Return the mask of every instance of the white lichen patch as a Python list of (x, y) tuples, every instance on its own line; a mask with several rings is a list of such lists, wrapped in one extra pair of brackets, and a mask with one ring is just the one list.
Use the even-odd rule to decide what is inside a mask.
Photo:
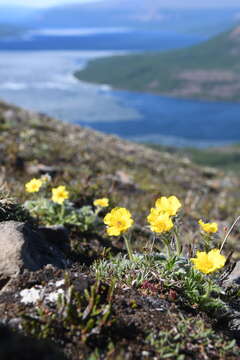
[(55, 287), (60, 287), (64, 285), (65, 284), (65, 280), (63, 279), (58, 281), (57, 281), (55, 285), (57, 286)]
[(37, 302), (42, 299), (43, 293), (44, 293), (44, 289), (43, 288), (39, 286), (38, 288), (34, 287), (30, 289), (25, 289), (20, 292), (21, 300), (22, 303), (27, 304), (33, 304)]
[(36, 286), (32, 288), (28, 289), (24, 289), (20, 292), (21, 302), (21, 303), (28, 304), (35, 304), (39, 301), (49, 302), (54, 303), (56, 303), (60, 294), (64, 294), (64, 290), (58, 288), (64, 285), (64, 280), (60, 280), (55, 283), (51, 282), (50, 282), (47, 287), (40, 286)]
[(50, 301), (48, 302), (53, 302), (53, 303), (57, 302), (58, 298), (60, 294), (64, 294), (64, 290), (63, 289), (59, 289), (54, 292), (49, 293), (46, 297), (45, 300)]

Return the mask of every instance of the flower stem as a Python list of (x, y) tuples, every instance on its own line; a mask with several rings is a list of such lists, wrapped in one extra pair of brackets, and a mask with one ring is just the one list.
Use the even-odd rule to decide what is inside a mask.
[(128, 253), (129, 259), (132, 261), (134, 261), (133, 253), (132, 250), (129, 239), (129, 235), (123, 235), (123, 236), (125, 243), (126, 248)]
[(181, 254), (181, 246), (178, 234), (176, 228), (174, 231), (175, 235), (175, 239), (176, 249), (177, 255), (180, 256)]
[(170, 245), (168, 242), (166, 245), (168, 257), (172, 256), (171, 255), (171, 250)]
[(150, 247), (150, 254), (153, 252), (153, 248), (155, 243), (155, 239), (156, 237), (155, 233), (153, 233), (151, 246)]
[(207, 289), (205, 295), (207, 297), (209, 297), (211, 294), (211, 282), (210, 278), (207, 277), (206, 281), (207, 279)]
[(209, 235), (205, 234), (204, 235), (203, 237), (204, 241), (204, 247), (206, 252), (209, 252), (210, 248), (210, 244), (211, 238)]
[(64, 218), (65, 208), (64, 203), (61, 204), (60, 215), (60, 219), (62, 224), (64, 224)]
[(97, 207), (95, 211), (95, 214), (97, 217), (102, 209), (101, 207)]
[(240, 219), (240, 217), (239, 215), (232, 225), (226, 235), (224, 239), (220, 248), (220, 252), (221, 252), (226, 241), (231, 233), (233, 229)]
[(171, 255), (171, 250), (170, 241), (168, 237), (163, 235), (162, 240), (166, 248), (168, 257), (172, 256)]

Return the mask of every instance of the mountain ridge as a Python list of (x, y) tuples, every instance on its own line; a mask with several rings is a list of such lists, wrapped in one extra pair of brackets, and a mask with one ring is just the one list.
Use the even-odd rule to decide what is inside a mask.
[(10, 12), (7, 7), (0, 6), (0, 22), (6, 21), (13, 24), (19, 23), (34, 28), (54, 28), (59, 27), (63, 28), (82, 27), (128, 27), (150, 29), (172, 31), (191, 34), (196, 33), (203, 35), (211, 35), (221, 31), (236, 23), (240, 13), (240, 8), (218, 9), (177, 9), (162, 7), (161, 1), (145, 1), (140, 3), (136, 1), (102, 1), (104, 2), (59, 5), (48, 8), (41, 9), (22, 7), (13, 7)]

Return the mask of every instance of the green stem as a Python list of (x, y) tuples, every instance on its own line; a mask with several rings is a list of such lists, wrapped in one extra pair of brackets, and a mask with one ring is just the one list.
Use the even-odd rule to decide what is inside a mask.
[(166, 246), (168, 258), (169, 257), (171, 256), (171, 248), (169, 238), (168, 238), (164, 236), (163, 236), (162, 240), (165, 246)]
[(65, 207), (63, 202), (61, 205), (60, 214), (60, 218), (61, 224), (64, 224), (64, 219)]
[(207, 285), (208, 283), (207, 290), (205, 296), (208, 297), (210, 296), (211, 292), (211, 282), (210, 278), (207, 278)]
[(102, 209), (101, 207), (97, 207), (95, 211), (95, 214), (97, 217)]
[(181, 254), (181, 246), (179, 238), (177, 231), (176, 229), (174, 232), (175, 233), (175, 237), (176, 251), (178, 256), (182, 255)]
[(166, 245), (168, 257), (172, 256), (171, 255), (171, 250), (170, 245), (168, 242)]
[(129, 237), (128, 235), (123, 235), (123, 236), (125, 243), (126, 248), (128, 253), (129, 258), (131, 261), (135, 261), (134, 260), (132, 249), (130, 244)]
[(205, 250), (207, 253), (210, 249), (210, 239), (208, 235), (204, 235), (204, 244)]
[(153, 233), (152, 237), (152, 241), (149, 251), (150, 249), (150, 255), (153, 251), (153, 248), (155, 243), (155, 239), (156, 237), (155, 233)]

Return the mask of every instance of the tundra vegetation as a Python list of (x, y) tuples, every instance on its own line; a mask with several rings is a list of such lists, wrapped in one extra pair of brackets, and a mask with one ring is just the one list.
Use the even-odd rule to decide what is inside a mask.
[[(239, 359), (239, 333), (237, 320), (239, 305), (239, 288), (237, 282), (233, 284), (229, 281), (229, 275), (240, 254), (239, 238), (237, 218), (240, 213), (239, 179), (236, 175), (211, 168), (195, 165), (186, 157), (155, 150), (52, 119), (43, 115), (38, 115), (0, 102), (0, 177), (1, 185), (0, 208), (0, 224), (16, 221), (29, 224), (33, 230), (61, 228), (67, 233), (68, 247), (64, 248), (67, 263), (64, 269), (48, 265), (36, 271), (23, 270), (1, 286), (0, 301), (1, 316), (0, 351), (1, 359), (27, 359), (26, 348), (37, 359), (106, 359)], [(60, 239), (56, 235), (52, 240), (55, 247)]]

